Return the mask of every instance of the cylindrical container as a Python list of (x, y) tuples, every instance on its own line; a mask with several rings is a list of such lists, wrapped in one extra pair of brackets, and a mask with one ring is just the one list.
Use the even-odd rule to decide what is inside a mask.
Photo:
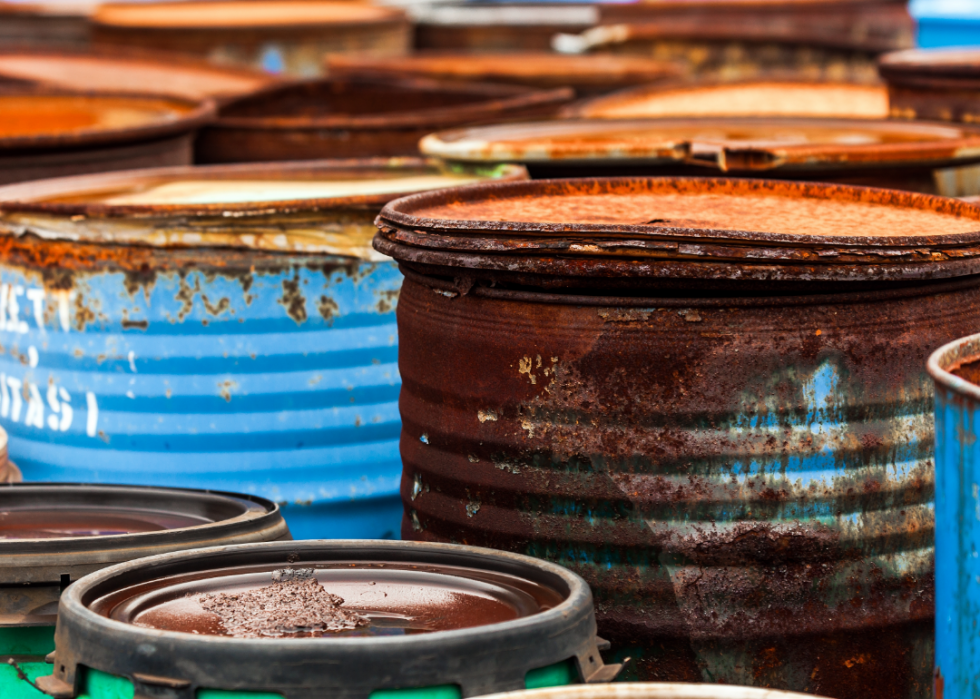
[[(657, 20), (612, 24), (607, 21), (578, 35), (563, 34), (555, 37), (552, 45), (559, 51), (571, 53), (608, 53), (644, 56), (683, 63), (691, 77), (729, 80), (754, 78), (773, 73), (790, 75), (795, 78), (870, 82), (876, 78), (876, 58), (883, 52), (912, 47), (912, 22), (901, 4), (894, 4), (895, 11), (901, 15), (904, 30), (894, 37), (880, 37), (865, 31), (842, 15), (830, 26), (821, 27), (819, 22), (788, 22), (769, 17), (767, 13), (739, 18), (705, 7), (700, 16), (665, 17)], [(825, 13), (832, 17), (839, 12), (828, 8)]]
[(195, 58), (136, 50), (107, 49), (83, 51), (21, 49), (0, 51), (0, 91), (6, 83), (33, 84), (66, 90), (101, 91), (113, 93), (144, 93), (151, 89), (156, 94), (172, 95), (192, 100), (201, 100), (211, 97), (221, 99), (249, 93), (268, 85), (276, 79), (272, 76), (254, 70), (216, 66)]
[(973, 696), (980, 681), (980, 648), (977, 643), (975, 626), (978, 616), (977, 600), (980, 596), (980, 567), (973, 553), (980, 531), (977, 514), (980, 509), (980, 463), (977, 436), (980, 431), (976, 415), (980, 397), (978, 363), (980, 359), (980, 335), (971, 335), (941, 347), (929, 357), (928, 370), (935, 382), (936, 460), (936, 637), (934, 696), (961, 699)]
[(930, 696), (933, 640), (933, 395), (924, 362), (936, 343), (961, 336), (980, 324), (980, 208), (940, 197), (825, 184), (664, 178), (555, 180), (465, 188), (398, 199), (382, 210), (375, 246), (398, 260), (406, 277), (398, 305), (405, 539), (457, 541), (535, 555), (572, 567), (589, 582), (595, 595), (599, 632), (612, 642), (616, 659), (631, 656), (626, 677), (662, 681), (710, 681), (813, 692), (841, 699)]
[(333, 53), (362, 53), (385, 56), (402, 55), (410, 50), (412, 25), (401, 10), (364, 3), (325, 0), (207, 0), (194, 2), (112, 3), (100, 5), (92, 14), (92, 41), (95, 46), (123, 46), (170, 51), (204, 56), (213, 62), (264, 69), (269, 72), (311, 77), (321, 74), (323, 55)]
[(956, 49), (906, 50), (887, 54), (879, 60), (879, 74), (887, 82), (891, 114), (894, 118), (919, 119), (932, 119), (973, 123), (980, 121), (980, 49)]
[(0, 485), (18, 483), (22, 481), (22, 475), (19, 469), (9, 458), (8, 441), (8, 437), (6, 432), (0, 429)]
[(150, 170), (44, 181), (0, 189), (0, 367), (0, 422), (10, 435), (10, 454), (29, 480), (124, 481), (167, 486), (189, 485), (258, 494), (281, 503), (295, 537), (379, 538), (397, 536), (400, 515), (397, 399), (399, 388), (395, 318), (401, 276), (393, 262), (369, 248), (374, 219), (384, 202), (402, 193), (475, 182), (490, 176), (524, 178), (521, 168), (505, 168), (489, 174), (444, 170), (424, 161), (407, 159)]
[(196, 162), (207, 163), (307, 160), (322, 158), (417, 156), (419, 140), (430, 132), (453, 126), (491, 123), (550, 115), (572, 99), (574, 93), (568, 88), (543, 90), (524, 87), (476, 83), (458, 84), (420, 79), (343, 77), (271, 87), (223, 105), (215, 122), (199, 136), (196, 148)]
[(66, 587), (81, 577), (111, 565), (149, 556), (203, 547), (287, 540), (291, 537), (277, 505), (259, 497), (213, 491), (70, 484), (29, 484), (0, 487), (0, 696), (16, 699), (39, 695), (7, 662), (13, 659), (30, 680), (53, 671), (43, 660), (54, 648), (55, 617), (59, 598)]
[(88, 3), (82, 3), (78, 6), (56, 2), (7, 2), (0, 0), (0, 47), (41, 47), (63, 49), (77, 49), (86, 47), (90, 41), (90, 29), (88, 17)]
[(487, 53), (541, 51), (550, 51), (553, 36), (558, 32), (574, 33), (581, 32), (599, 23), (600, 13), (595, 5), (571, 3), (546, 3), (484, 2), (471, 0), (467, 2), (416, 3), (410, 9), (415, 28), (414, 46), (418, 50), (459, 51), (469, 53)]
[(513, 161), (526, 165), (533, 177), (621, 175), (712, 175), (834, 182), (900, 189), (951, 196), (968, 196), (980, 193), (980, 131), (972, 127), (940, 123), (858, 119), (829, 119), (781, 117), (707, 117), (651, 119), (572, 119), (495, 125), (451, 130), (428, 135), (419, 143), (422, 153), (455, 163), (488, 165)]
[(423, 78), (459, 82), (487, 82), (522, 85), (542, 89), (572, 87), (578, 95), (598, 94), (641, 84), (657, 83), (681, 75), (681, 68), (674, 64), (643, 57), (604, 55), (575, 56), (541, 52), (474, 54), (459, 52), (427, 52), (399, 58), (379, 58), (338, 55), (326, 58), (326, 71), (332, 76)]
[(711, 684), (677, 683), (618, 683), (590, 686), (568, 686), (509, 692), (500, 694), (488, 695), (483, 699), (807, 699), (810, 695), (759, 689), (751, 687)]
[(569, 105), (560, 114), (567, 118), (643, 118), (732, 116), (769, 117), (854, 118), (886, 119), (889, 115), (887, 90), (883, 86), (852, 83), (770, 79), (758, 79), (725, 83), (717, 82), (669, 83), (633, 88)]
[(620, 666), (602, 664), (591, 593), (582, 579), (562, 567), (528, 557), (464, 546), (402, 542), (310, 541), (215, 548), (155, 557), (114, 567), (87, 577), (67, 590), (60, 602), (53, 673), (37, 683), (54, 697), (109, 698), (108, 687), (139, 697), (164, 695), (178, 699), (230, 692), (295, 697), (460, 699), (496, 691), (612, 680)]
[(59, 176), (156, 166), (187, 165), (191, 164), (193, 138), (198, 128), (214, 118), (213, 102), (149, 96), (99, 93), (40, 92), (13, 90), (0, 92), (0, 184)]

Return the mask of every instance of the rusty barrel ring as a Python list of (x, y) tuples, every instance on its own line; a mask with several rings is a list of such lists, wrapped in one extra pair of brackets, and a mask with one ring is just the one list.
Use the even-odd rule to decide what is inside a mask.
[[(54, 675), (39, 679), (39, 685), (55, 697), (75, 697), (80, 683), (79, 665), (134, 679), (139, 697), (143, 677), (168, 678), (174, 699), (193, 699), (198, 688), (209, 688), (277, 692), (289, 699), (325, 697), (336, 699), (366, 699), (376, 689), (458, 684), (464, 697), (524, 687), (526, 671), (575, 658), (583, 678), (608, 682), (619, 666), (604, 666), (599, 651), (591, 589), (580, 576), (561, 566), (532, 557), (484, 548), (450, 544), (376, 540), (306, 540), (208, 548), (160, 555), (120, 564), (100, 571), (69, 587), (60, 599)], [(245, 566), (306, 566), (325, 561), (362, 561), (461, 566), (515, 575), (550, 587), (564, 596), (564, 601), (550, 609), (516, 620), (471, 628), (414, 635), (365, 638), (295, 638), (288, 642), (208, 636), (143, 628), (104, 617), (89, 608), (97, 599), (127, 586), (179, 574)], [(148, 645), (163, 652), (133, 653)]]
[(940, 385), (946, 388), (956, 395), (964, 395), (980, 403), (980, 386), (953, 374), (949, 369), (953, 364), (980, 359), (980, 333), (956, 340), (942, 346), (933, 352), (928, 359), (926, 368), (931, 377)]

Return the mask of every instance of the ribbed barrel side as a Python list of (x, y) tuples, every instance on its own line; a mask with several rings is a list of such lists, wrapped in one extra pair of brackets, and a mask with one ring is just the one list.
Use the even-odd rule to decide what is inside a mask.
[(478, 289), (462, 296), (415, 277), (405, 282), (399, 308), (404, 519), (405, 538), (458, 542), (530, 553), (567, 565), (587, 578), (595, 593), (600, 632), (621, 656), (634, 657), (628, 677), (665, 681), (713, 681), (806, 691), (841, 698), (926, 697), (931, 685), (933, 605), (933, 394), (924, 361), (937, 342), (978, 326), (980, 295), (974, 280), (926, 290), (775, 299), (638, 299), (630, 305), (564, 303), (531, 293)]
[(399, 388), (395, 315), (401, 275), (392, 261), (371, 262), (323, 255), (281, 255), (225, 249), (179, 250), (48, 242), (27, 236), (5, 241), (0, 272), (0, 422), (10, 435), (10, 454), (29, 480), (110, 482), (223, 489), (257, 494), (280, 502), (294, 537), (397, 537), (399, 464), (397, 399)]

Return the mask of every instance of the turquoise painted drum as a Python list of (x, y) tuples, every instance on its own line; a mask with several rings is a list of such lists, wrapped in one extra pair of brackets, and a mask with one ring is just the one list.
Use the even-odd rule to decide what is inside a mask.
[(936, 604), (936, 643), (934, 693), (936, 699), (972, 699), (980, 694), (980, 637), (977, 633), (977, 625), (980, 620), (980, 559), (977, 554), (980, 532), (980, 410), (980, 335), (973, 335), (955, 341), (938, 349), (929, 359), (928, 370), (935, 381), (936, 467), (936, 548), (935, 556)]
[[(295, 538), (381, 538), (397, 536), (402, 507), (397, 492), (400, 480), (396, 308), (402, 277), (393, 261), (371, 250), (372, 221), (384, 203), (395, 195), (484, 179), (481, 173), (444, 170), (420, 159), (149, 170), (37, 182), (0, 189), (0, 423), (10, 434), (10, 456), (28, 480), (105, 482), (222, 489), (260, 495), (280, 503)], [(525, 177), (518, 167), (489, 173), (504, 178)]]

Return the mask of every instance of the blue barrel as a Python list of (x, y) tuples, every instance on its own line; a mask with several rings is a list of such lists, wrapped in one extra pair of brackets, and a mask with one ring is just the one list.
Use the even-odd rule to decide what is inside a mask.
[[(399, 194), (484, 179), (484, 174), (442, 170), (424, 160), (404, 159), (149, 170), (50, 180), (0, 188), (0, 424), (9, 432), (9, 453), (28, 481), (102, 482), (220, 489), (259, 495), (279, 502), (295, 538), (397, 538), (401, 519), (396, 308), (402, 277), (394, 262), (370, 249), (374, 217), (386, 200)], [(487, 176), (525, 177), (520, 169), (508, 168)]]
[(928, 362), (928, 369), (935, 382), (936, 476), (936, 536), (935, 559), (936, 648), (934, 686), (936, 699), (973, 699), (980, 695), (980, 557), (980, 439), (980, 333), (947, 344), (932, 354)]

